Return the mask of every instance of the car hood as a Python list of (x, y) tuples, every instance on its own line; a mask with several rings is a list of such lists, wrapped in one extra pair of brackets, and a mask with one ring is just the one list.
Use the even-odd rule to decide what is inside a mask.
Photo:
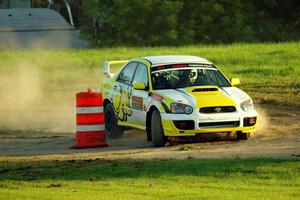
[(156, 91), (162, 96), (164, 96), (165, 100), (169, 103), (176, 102), (183, 103), (198, 108), (204, 107), (221, 106), (237, 106), (243, 101), (250, 98), (245, 92), (235, 87), (225, 87), (221, 88), (214, 86), (203, 86), (199, 87), (194, 87), (174, 89), (162, 90)]

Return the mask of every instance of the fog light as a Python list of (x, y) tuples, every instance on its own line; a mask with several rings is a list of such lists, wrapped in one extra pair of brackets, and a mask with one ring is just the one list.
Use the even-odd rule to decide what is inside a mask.
[(249, 118), (249, 124), (252, 125), (256, 123), (256, 116), (255, 118), (253, 117), (251, 118)]
[(184, 130), (191, 130), (195, 129), (194, 121), (192, 120), (174, 120), (173, 122), (177, 129)]
[(187, 123), (185, 122), (179, 122), (178, 125), (178, 127), (181, 127), (181, 129), (185, 129), (187, 127)]
[(256, 123), (257, 117), (247, 117), (249, 118), (244, 118), (244, 127), (254, 126)]

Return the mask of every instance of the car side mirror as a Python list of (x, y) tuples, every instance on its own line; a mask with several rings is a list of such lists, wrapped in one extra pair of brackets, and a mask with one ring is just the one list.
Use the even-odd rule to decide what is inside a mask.
[(231, 81), (231, 85), (233, 86), (241, 84), (240, 83), (240, 79), (238, 78), (232, 78)]
[(133, 84), (133, 89), (138, 90), (145, 90), (146, 88), (146, 87), (145, 83), (141, 82), (138, 82)]

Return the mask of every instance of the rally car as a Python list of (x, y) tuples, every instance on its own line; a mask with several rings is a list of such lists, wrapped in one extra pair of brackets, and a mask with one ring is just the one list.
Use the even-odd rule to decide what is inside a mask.
[[(236, 134), (237, 139), (248, 139), (251, 133), (256, 130), (257, 114), (254, 108), (252, 99), (243, 91), (234, 86), (241, 82), (237, 77), (230, 80), (211, 62), (201, 57), (193, 56), (170, 55), (168, 56), (152, 56), (137, 58), (127, 61), (106, 61), (104, 64), (104, 70), (105, 77), (103, 81), (102, 91), (105, 120), (105, 127), (108, 137), (113, 138), (122, 137), (124, 130), (128, 127), (145, 130), (147, 134), (147, 139), (152, 142), (154, 146), (160, 147), (165, 145), (168, 137), (173, 136), (177, 137), (186, 136), (198, 136), (204, 133), (221, 133)], [(115, 64), (124, 64), (114, 75), (110, 71), (110, 67)]]

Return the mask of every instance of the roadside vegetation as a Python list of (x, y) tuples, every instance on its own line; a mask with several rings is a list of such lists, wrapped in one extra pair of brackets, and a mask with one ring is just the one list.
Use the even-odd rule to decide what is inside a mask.
[(106, 1), (100, 0), (85, 0), (82, 4), (82, 12), (90, 23), (82, 23), (81, 27), (84, 38), (88, 40), (94, 46), (129, 45), (139, 46), (146, 45), (154, 46), (159, 45), (180, 45), (200, 43), (215, 44), (241, 42), (269, 42), (298, 41), (300, 38), (299, 19), (300, 5), (297, 0), (287, 0), (283, 1), (279, 0), (233, 0), (229, 1), (219, 0), (204, 0), (200, 1), (188, 0), (174, 0), (170, 1), (152, 0), (133, 0), (129, 1), (115, 0)]
[(238, 159), (203, 160), (190, 158), (185, 160), (117, 160), (113, 161), (100, 159), (88, 160), (44, 161), (14, 163), (0, 162), (0, 199), (131, 199), (229, 199), (298, 199), (300, 194), (300, 171), (299, 173), (300, 164), (298, 160), (286, 160), (262, 158)]

